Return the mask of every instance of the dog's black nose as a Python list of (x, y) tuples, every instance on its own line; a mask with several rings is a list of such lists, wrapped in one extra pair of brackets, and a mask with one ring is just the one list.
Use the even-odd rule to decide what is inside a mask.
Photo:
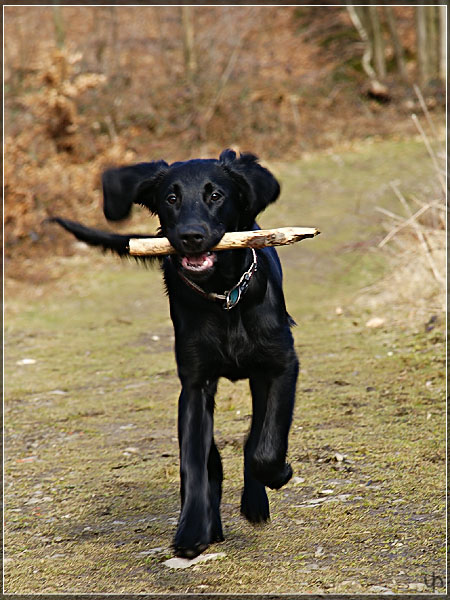
[(180, 232), (180, 239), (184, 250), (194, 252), (200, 250), (204, 241), (205, 237), (204, 233), (199, 230), (190, 229)]

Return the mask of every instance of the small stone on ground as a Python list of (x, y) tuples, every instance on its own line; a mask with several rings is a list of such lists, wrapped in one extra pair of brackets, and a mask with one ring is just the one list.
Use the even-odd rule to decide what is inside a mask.
[(180, 558), (176, 557), (167, 560), (163, 562), (163, 565), (173, 569), (182, 569), (187, 568), (196, 564), (213, 560), (223, 558), (227, 555), (222, 552), (220, 553), (216, 553), (201, 555), (193, 559)]

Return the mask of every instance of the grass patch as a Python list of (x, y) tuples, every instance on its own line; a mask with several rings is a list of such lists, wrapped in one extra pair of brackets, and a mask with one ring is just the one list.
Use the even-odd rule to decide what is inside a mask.
[[(374, 205), (390, 206), (389, 179), (401, 178), (404, 189), (433, 176), (421, 145), (413, 141), (365, 145), (356, 153), (311, 157), (301, 163), (273, 166), (283, 183), (282, 200), (261, 216), (261, 226), (303, 225), (320, 227), (320, 237), (281, 249), (288, 309), (297, 321), (295, 340), (302, 366), (289, 454), (297, 479), (278, 492), (269, 491), (272, 519), (269, 526), (254, 528), (238, 516), (242, 483), (242, 444), (248, 429), (251, 409), (247, 383), (222, 381), (218, 390), (215, 428), (225, 473), (222, 514), (226, 541), (208, 551), (226, 552), (226, 558), (182, 571), (168, 570), (162, 563), (168, 556), (179, 510), (176, 420), (179, 385), (172, 351), (173, 335), (159, 273), (90, 252), (68, 259), (48, 258), (46, 279), (36, 286), (8, 279), (6, 308), (5, 591), (9, 593), (364, 593), (381, 584), (396, 593), (415, 591), (409, 585), (423, 582), (426, 575), (444, 575), (445, 503), (445, 339), (439, 319), (432, 330), (392, 316), (388, 306), (384, 307), (385, 325), (373, 329), (365, 326), (374, 309), (354, 302), (360, 289), (388, 273), (389, 265), (373, 244), (383, 233)], [(16, 364), (25, 358), (36, 360), (35, 364)]]

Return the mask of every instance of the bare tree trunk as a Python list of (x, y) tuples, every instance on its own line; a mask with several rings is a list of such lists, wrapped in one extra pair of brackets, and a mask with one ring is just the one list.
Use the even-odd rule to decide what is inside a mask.
[(407, 72), (405, 63), (404, 52), (402, 44), (400, 38), (398, 34), (397, 25), (393, 11), (391, 6), (385, 4), (384, 9), (393, 45), (395, 57), (397, 65), (398, 70), (402, 78), (406, 80), (407, 78)]
[(119, 58), (120, 54), (118, 44), (118, 13), (116, 5), (111, 5), (108, 7), (109, 11), (109, 18), (110, 40), (109, 64), (106, 65), (107, 71), (107, 76), (116, 75), (118, 71)]
[[(11, 69), (8, 83), (11, 87), (11, 93), (14, 95), (19, 95), (22, 91), (22, 87), (26, 69), (29, 63), (29, 51), (27, 51), (28, 47), (22, 26), (22, 19), (20, 18), (16, 20), (16, 29), (15, 34), (18, 40), (18, 48), (19, 68)], [(7, 77), (4, 75), (6, 81)]]
[(192, 81), (196, 71), (197, 65), (194, 42), (194, 31), (192, 15), (192, 6), (183, 5), (181, 8), (183, 35), (183, 45), (185, 69), (186, 76), (189, 81)]
[(372, 32), (372, 40), (374, 59), (374, 64), (377, 74), (380, 79), (384, 79), (386, 76), (386, 67), (383, 34), (377, 8), (373, 3), (368, 7), (368, 11), (370, 19), (370, 24)]
[(204, 141), (206, 138), (207, 127), (212, 118), (219, 103), (225, 88), (231, 76), (239, 55), (240, 48), (247, 31), (246, 29), (237, 39), (227, 64), (219, 80), (217, 92), (210, 105), (204, 112), (203, 118), (201, 119), (200, 136)]
[(372, 51), (372, 44), (367, 31), (365, 21), (361, 12), (362, 7), (356, 7), (349, 3), (348, 2), (347, 8), (350, 18), (358, 33), (364, 43), (364, 51), (362, 59), (362, 66), (365, 72), (371, 81), (376, 80), (376, 74), (371, 64), (373, 52)]
[(447, 78), (447, 7), (442, 5), (439, 8), (440, 39), (439, 64), (439, 72), (441, 80), (445, 83)]
[(422, 87), (428, 83), (429, 75), (429, 71), (427, 51), (427, 40), (426, 17), (426, 6), (416, 6), (416, 24), (417, 46), (417, 59), (419, 82)]
[(438, 25), (437, 20), (437, 7), (433, 6), (427, 6), (425, 10), (426, 14), (427, 42), (427, 49), (429, 73), (429, 77), (432, 79), (436, 78), (438, 73), (438, 36), (437, 29)]
[(65, 41), (65, 27), (63, 18), (61, 12), (61, 6), (57, 0), (53, 0), (53, 20), (55, 32), (55, 36), (57, 47), (60, 49), (64, 47)]

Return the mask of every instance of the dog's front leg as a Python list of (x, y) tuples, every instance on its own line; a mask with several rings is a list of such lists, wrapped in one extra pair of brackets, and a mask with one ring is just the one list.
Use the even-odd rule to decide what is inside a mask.
[(278, 489), (287, 483), (292, 475), (292, 468), (286, 461), (286, 457), (288, 445), (288, 436), (291, 423), (295, 399), (296, 384), (299, 367), (295, 354), (291, 354), (286, 361), (286, 365), (283, 371), (269, 378), (266, 407), (264, 419), (257, 444), (250, 463), (253, 476), (264, 485), (274, 489)]
[(180, 455), (181, 496), (181, 512), (178, 526), (173, 543), (175, 554), (182, 557), (193, 558), (205, 550), (215, 536), (213, 523), (210, 491), (208, 477), (208, 461), (213, 442), (213, 399), (206, 388), (208, 387), (184, 381), (179, 401), (178, 428)]

